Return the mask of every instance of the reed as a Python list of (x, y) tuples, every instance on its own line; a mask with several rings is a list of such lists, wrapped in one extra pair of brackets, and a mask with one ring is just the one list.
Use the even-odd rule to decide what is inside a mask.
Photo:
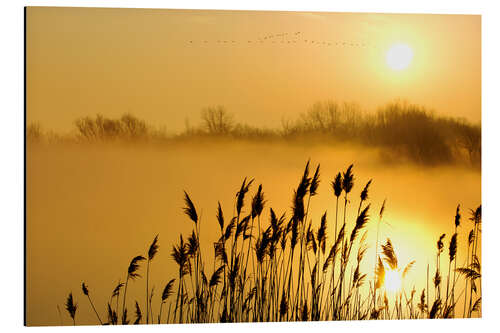
[(146, 323), (149, 323), (149, 302), (150, 304), (149, 295), (149, 279), (150, 263), (153, 259), (158, 251), (159, 247), (158, 240), (158, 235), (156, 235), (152, 243), (149, 248), (148, 252), (147, 261), (146, 285)]
[(92, 301), (89, 293), (88, 288), (85, 284), (86, 283), (82, 282), (82, 291), (85, 296), (87, 296), (88, 299), (92, 308), (96, 315), (100, 324), (102, 325), (103, 323), (99, 316), (98, 312), (96, 310)]
[(122, 324), (126, 323), (127, 322), (126, 315), (126, 297), (128, 285), (129, 280), (135, 280), (135, 279), (140, 277), (141, 276), (137, 272), (140, 266), (139, 265), (140, 262), (146, 260), (146, 258), (142, 256), (138, 256), (134, 257), (131, 261), (127, 271), (127, 275), (125, 284), (123, 300), (122, 313)]
[(72, 293), (70, 292), (68, 296), (66, 301), (65, 308), (69, 314), (72, 319), (74, 327), (76, 325), (75, 318), (77, 308), (77, 304), (74, 302)]
[[(335, 217), (326, 210), (317, 222), (307, 217), (312, 213), (312, 199), (320, 190), (320, 165), (311, 176), (309, 160), (292, 195), (292, 208), (289, 216), (285, 213), (279, 215), (274, 208), (268, 207), (262, 184), (258, 186), (248, 206), (244, 203), (254, 179), (244, 179), (234, 198), (234, 211), (230, 218), (225, 217), (221, 204), (217, 205), (215, 218), (220, 234), (214, 241), (214, 260), (210, 264), (201, 251), (200, 225), (201, 218), (190, 196), (184, 191), (184, 213), (195, 226), (187, 236), (180, 234), (178, 243), (172, 247), (171, 256), (178, 268), (178, 277), (168, 279), (161, 294), (155, 296), (154, 288), (150, 288), (150, 266), (159, 251), (158, 235), (155, 236), (146, 254), (134, 257), (130, 263), (124, 283), (118, 282), (106, 306), (108, 321), (103, 322), (91, 299), (87, 285), (82, 282), (82, 291), (87, 297), (100, 324), (118, 324), (118, 307), (120, 295), (123, 288), (121, 324), (129, 324), (126, 300), (129, 282), (140, 277), (138, 271), (143, 260), (146, 264), (144, 315), (139, 301), (135, 301), (133, 324), (172, 323), (242, 322), (390, 319), (443, 318), (455, 318), (458, 300), (464, 306), (463, 317), (481, 313), (481, 267), (478, 255), (480, 236), (481, 206), (471, 212), (472, 229), (468, 234), (468, 244), (463, 267), (457, 267), (461, 213), (458, 205), (455, 215), (454, 231), (448, 246), (448, 270), (441, 268), (441, 255), (444, 251), (445, 234), (438, 236), (434, 279), (434, 296), (429, 293), (429, 264), (427, 268), (427, 286), (422, 289), (419, 297), (415, 285), (411, 290), (402, 288), (391, 294), (387, 292), (387, 280), (391, 274), (399, 274), (404, 282), (416, 261), (411, 261), (405, 266), (400, 263), (392, 240), (388, 238), (380, 245), (379, 234), (386, 208), (385, 199), (374, 219), (370, 215), (369, 190), (373, 180), (368, 181), (360, 192), (359, 201), (354, 207), (356, 216), (349, 217), (349, 209), (355, 182), (352, 164), (342, 173), (337, 173), (331, 186), (335, 200)], [(375, 246), (373, 261), (366, 264), (373, 269), (373, 277), (362, 270), (368, 247), (367, 234), (374, 232)], [(66, 308), (75, 325), (76, 305), (70, 292), (66, 302)], [(343, 193), (344, 203), (341, 229), (337, 230), (339, 200)], [(446, 295), (441, 294), (443, 281), (446, 281)]]

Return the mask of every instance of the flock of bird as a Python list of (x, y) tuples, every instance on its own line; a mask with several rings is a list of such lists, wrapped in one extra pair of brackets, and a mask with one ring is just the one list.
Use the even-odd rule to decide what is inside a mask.
[(250, 40), (216, 39), (218, 40), (189, 40), (188, 44), (230, 44), (278, 44), (312, 44), (326, 46), (349, 47), (372, 48), (376, 48), (376, 45), (363, 42), (343, 41), (328, 41), (303, 38), (303, 34), (300, 32), (272, 34)]

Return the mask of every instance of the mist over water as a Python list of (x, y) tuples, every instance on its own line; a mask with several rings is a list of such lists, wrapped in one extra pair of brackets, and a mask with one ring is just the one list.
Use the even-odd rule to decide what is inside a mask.
[[(177, 275), (177, 268), (170, 256), (173, 244), (178, 242), (180, 234), (188, 235), (194, 227), (182, 211), (184, 190), (188, 192), (201, 218), (200, 243), (207, 265), (212, 266), (213, 244), (220, 236), (215, 214), (219, 200), (227, 220), (233, 215), (235, 195), (245, 177), (256, 179), (246, 199), (244, 210), (248, 211), (251, 198), (259, 184), (263, 185), (266, 203), (262, 219), (263, 225), (268, 226), (270, 206), (280, 215), (285, 212), (289, 218), (293, 189), (297, 186), (308, 158), (314, 166), (321, 164), (321, 181), (317, 196), (312, 199), (309, 216), (317, 229), (321, 215), (327, 210), (329, 232), (334, 229), (335, 202), (330, 183), (338, 172), (354, 164), (354, 187), (351, 195), (347, 219), (351, 218), (349, 231), (359, 202), (359, 194), (368, 180), (373, 179), (368, 200), (371, 204), (367, 241), (370, 246), (362, 267), (370, 280), (374, 257), (375, 226), (381, 204), (387, 197), (387, 206), (380, 232), (380, 241), (391, 238), (401, 265), (417, 260), (407, 279), (417, 283), (417, 295), (423, 286), (428, 262), (434, 268), (436, 243), (440, 234), (447, 233), (446, 248), (453, 230), (456, 205), (461, 204), (463, 216), (459, 244), (458, 266), (462, 264), (466, 243), (465, 236), (473, 226), (468, 212), (481, 204), (481, 170), (459, 166), (426, 167), (409, 163), (385, 163), (380, 151), (352, 146), (310, 146), (279, 143), (228, 143), (199, 142), (158, 146), (82, 145), (33, 145), (27, 149), (26, 197), (27, 325), (60, 325), (57, 305), (61, 308), (62, 324), (72, 323), (63, 306), (66, 297), (71, 290), (79, 306), (77, 314), (77, 324), (95, 324), (95, 316), (81, 290), (82, 280), (88, 285), (98, 312), (104, 316), (106, 303), (119, 280), (124, 282), (127, 268), (133, 256), (145, 254), (155, 235), (159, 234), (160, 251), (151, 264), (150, 287), (154, 285), (153, 314), (157, 314), (160, 294), (165, 284)], [(143, 305), (145, 296), (145, 279), (129, 282), (127, 302), (130, 308), (136, 299)], [(204, 267), (210, 274), (215, 267)], [(144, 276), (146, 271), (142, 267), (139, 272)]]

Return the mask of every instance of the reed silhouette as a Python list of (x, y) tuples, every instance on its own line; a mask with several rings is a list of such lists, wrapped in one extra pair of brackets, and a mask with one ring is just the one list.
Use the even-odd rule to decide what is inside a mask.
[(74, 302), (72, 293), (70, 292), (66, 301), (65, 307), (66, 309), (73, 321), (73, 325), (76, 325), (75, 319), (77, 307), (77, 304)]
[[(220, 237), (214, 240), (214, 260), (210, 265), (201, 250), (200, 242), (201, 218), (190, 195), (184, 191), (184, 213), (194, 226), (186, 239), (181, 233), (178, 244), (172, 246), (171, 257), (178, 267), (178, 276), (168, 278), (162, 293), (155, 299), (153, 289), (149, 290), (149, 266), (159, 249), (159, 235), (155, 236), (145, 255), (139, 254), (131, 260), (124, 283), (118, 282), (107, 305), (107, 321), (103, 323), (91, 300), (87, 286), (82, 282), (82, 290), (101, 324), (113, 325), (130, 323), (126, 300), (128, 283), (141, 277), (138, 272), (142, 263), (146, 264), (146, 297), (142, 308), (147, 309), (144, 316), (138, 299), (134, 301), (135, 324), (169, 323), (248, 322), (388, 319), (453, 318), (457, 316), (456, 306), (459, 302), (464, 308), (463, 317), (481, 316), (481, 267), (478, 251), (481, 235), (481, 206), (471, 211), (472, 230), (468, 234), (468, 244), (464, 267), (455, 267), (459, 253), (457, 245), (461, 215), (457, 206), (453, 227), (455, 231), (450, 239), (448, 250), (448, 270), (441, 271), (441, 255), (445, 248), (445, 233), (438, 237), (434, 281), (434, 295), (429, 294), (429, 287), (422, 289), (419, 301), (416, 289), (406, 290), (401, 286), (392, 294), (388, 292), (388, 278), (396, 276), (404, 280), (416, 261), (402, 265), (390, 238), (379, 246), (378, 231), (386, 206), (384, 201), (375, 219), (377, 233), (375, 257), (373, 262), (374, 274), (361, 271), (367, 248), (367, 227), (374, 223), (370, 214), (372, 203), (368, 202), (372, 179), (366, 183), (359, 195), (359, 204), (354, 206), (354, 214), (350, 215), (355, 180), (353, 164), (338, 174), (327, 188), (331, 192), (335, 209), (335, 221), (324, 211), (316, 229), (310, 219), (310, 204), (320, 189), (320, 165), (311, 176), (309, 160), (293, 193), (291, 214), (277, 214), (265, 199), (263, 184), (259, 185), (253, 196), (248, 198), (254, 180), (245, 178), (235, 196), (233, 215), (227, 220), (220, 202), (217, 206), (214, 223), (220, 228)], [(66, 301), (66, 309), (74, 324), (77, 307), (71, 292)], [(344, 199), (342, 225), (337, 234), (338, 202), (343, 193)], [(124, 287), (122, 310), (118, 312), (119, 295)], [(153, 308), (158, 305), (157, 321), (153, 320)], [(207, 274), (206, 267), (213, 267), (211, 274)], [(459, 280), (464, 281), (465, 288), (459, 287)], [(446, 288), (441, 288), (442, 281), (446, 281)], [(116, 307), (111, 306), (116, 296)], [(331, 226), (335, 226), (329, 239)], [(269, 222), (264, 222), (266, 214)]]

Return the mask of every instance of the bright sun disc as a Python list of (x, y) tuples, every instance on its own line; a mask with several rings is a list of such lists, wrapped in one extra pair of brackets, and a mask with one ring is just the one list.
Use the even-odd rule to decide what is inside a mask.
[(388, 291), (395, 292), (401, 289), (401, 278), (399, 272), (395, 270), (388, 270), (386, 271), (385, 280), (385, 286)]
[(404, 44), (394, 44), (388, 51), (386, 55), (386, 61), (388, 66), (392, 69), (397, 71), (405, 69), (409, 66), (413, 58), (413, 51), (408, 45)]

